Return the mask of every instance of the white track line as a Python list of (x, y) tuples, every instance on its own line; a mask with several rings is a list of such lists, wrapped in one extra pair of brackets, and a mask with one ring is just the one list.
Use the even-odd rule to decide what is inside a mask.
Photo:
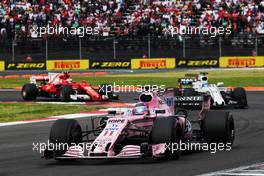
[(0, 123), (0, 127), (7, 126), (19, 125), (35, 123), (43, 122), (54, 121), (60, 119), (71, 119), (86, 118), (94, 116), (98, 116), (105, 115), (108, 113), (102, 114), (104, 113), (91, 113), (89, 114), (81, 113), (79, 114), (69, 114), (57, 116), (54, 116), (47, 118), (32, 120), (24, 121), (8, 122), (4, 123)]
[[(235, 168), (223, 170), (208, 173), (199, 175), (197, 176), (224, 176), (228, 175), (235, 176), (264, 176), (264, 163), (259, 163), (250, 165), (246, 166), (243, 166)], [(257, 169), (254, 169), (255, 168)]]
[(60, 101), (56, 102), (50, 102), (46, 101), (48, 102), (37, 102), (35, 103), (42, 104), (51, 104), (66, 105), (84, 105), (87, 103), (83, 102), (58, 102)]
[(18, 90), (17, 89), (9, 88), (7, 89), (0, 89), (0, 91), (9, 92), (17, 92)]
[(7, 126), (19, 125), (26, 124), (35, 123), (40, 122), (44, 122), (53, 121), (57, 119), (45, 119), (47, 120), (37, 121), (20, 121), (12, 122), (0, 123), (0, 127)]
[(61, 119), (72, 119), (81, 118), (85, 118), (95, 116), (106, 115), (107, 113), (104, 114), (100, 113), (93, 113), (89, 114), (82, 113), (78, 114), (70, 114), (58, 116), (54, 116), (50, 118)]
[[(41, 122), (54, 121), (58, 119), (71, 119), (86, 118), (94, 116), (98, 116), (107, 115), (109, 110), (115, 110), (119, 112), (123, 112), (127, 110), (127, 108), (123, 107), (119, 107), (121, 108), (114, 108), (100, 109), (97, 111), (93, 113), (94, 112), (88, 113), (83, 113), (69, 114), (56, 116), (52, 116), (47, 118), (34, 119), (32, 120), (20, 121), (10, 122), (0, 123), (0, 127), (7, 126), (17, 125), (28, 124)], [(132, 103), (131, 105), (133, 105)]]
[(188, 69), (186, 70), (187, 72), (202, 71), (234, 71), (249, 70), (263, 70), (264, 68), (264, 67), (248, 68), (239, 68), (233, 67), (235, 68), (199, 68), (195, 69), (197, 68), (192, 69)]

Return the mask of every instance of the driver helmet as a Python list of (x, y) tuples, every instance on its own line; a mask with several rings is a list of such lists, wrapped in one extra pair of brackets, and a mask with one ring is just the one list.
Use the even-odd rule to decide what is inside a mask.
[(149, 110), (147, 106), (146, 105), (142, 103), (137, 103), (139, 104), (136, 104), (134, 109), (133, 110), (133, 114), (136, 115), (140, 115), (149, 114)]
[(200, 80), (202, 84), (202, 87), (207, 87), (208, 85), (208, 77), (206, 76), (202, 76), (201, 75)]
[(59, 77), (60, 77), (60, 79), (66, 80), (70, 78), (69, 72), (67, 71), (65, 71), (61, 73)]

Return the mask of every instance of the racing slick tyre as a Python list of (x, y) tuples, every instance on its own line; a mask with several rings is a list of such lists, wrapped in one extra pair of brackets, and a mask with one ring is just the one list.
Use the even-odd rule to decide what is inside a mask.
[(60, 96), (61, 101), (66, 102), (70, 101), (71, 99), (70, 95), (74, 93), (73, 92), (72, 86), (68, 85), (64, 85), (61, 87)]
[(99, 94), (104, 95), (106, 95), (110, 98), (108, 99), (117, 100), (119, 99), (118, 95), (114, 94), (113, 89), (112, 91), (112, 86), (108, 84), (102, 84), (101, 83), (100, 88), (98, 91)]
[(38, 89), (35, 84), (25, 84), (22, 88), (21, 94), (23, 99), (26, 100), (35, 100), (38, 94)]
[(179, 146), (180, 145), (177, 145), (177, 149), (176, 150), (172, 150), (173, 148), (171, 147), (176, 145), (175, 144), (179, 144), (179, 143), (182, 138), (182, 130), (178, 124), (177, 126), (177, 122), (176, 118), (172, 117), (157, 117), (154, 122), (151, 134), (150, 143), (153, 144), (157, 144), (166, 143), (166, 146), (165, 157), (171, 159), (179, 159), (181, 152)]
[(206, 113), (205, 117), (202, 122), (201, 127), (205, 141), (209, 143), (222, 143), (226, 144), (228, 143), (232, 146), (233, 143), (235, 138), (235, 128), (234, 121), (233, 117), (231, 113), (226, 111), (211, 111)]
[(100, 89), (98, 91), (99, 94), (103, 95), (107, 95), (107, 94), (112, 92), (112, 86), (108, 84), (100, 84)]
[(237, 103), (235, 107), (238, 108), (245, 108), (247, 105), (247, 97), (245, 89), (240, 87), (238, 87), (234, 89), (232, 93), (232, 96)]
[[(54, 152), (54, 157), (59, 156), (60, 156), (66, 152), (67, 148), (71, 146), (71, 144), (76, 144), (76, 145), (82, 142), (82, 130), (80, 125), (76, 120), (72, 119), (62, 119), (55, 121), (51, 128), (49, 140), (51, 144), (54, 144), (54, 146), (59, 146), (60, 144), (60, 147), (55, 149)], [(64, 146), (67, 145), (67, 147)]]

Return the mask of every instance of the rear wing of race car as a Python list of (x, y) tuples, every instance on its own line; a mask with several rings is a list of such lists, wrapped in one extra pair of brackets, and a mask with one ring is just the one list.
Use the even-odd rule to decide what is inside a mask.
[(192, 74), (188, 73), (187, 75), (186, 73), (184, 78), (180, 78), (178, 79), (178, 83), (180, 87), (183, 86), (188, 86), (192, 85), (192, 83), (196, 81), (197, 74)]
[(49, 81), (49, 77), (46, 75), (33, 75), (35, 76), (31, 76), (30, 79), (30, 83), (32, 84), (36, 84), (38, 82), (44, 82)]
[(179, 79), (178, 80), (179, 87), (191, 85), (198, 80), (199, 76), (207, 77), (205, 76), (209, 74), (206, 72), (201, 72), (198, 74), (191, 74), (189, 73), (185, 74), (185, 78), (181, 78)]
[(205, 75), (203, 76), (210, 74), (207, 72), (201, 72), (198, 74), (191, 74), (189, 73), (185, 74), (185, 77), (195, 77), (199, 75)]

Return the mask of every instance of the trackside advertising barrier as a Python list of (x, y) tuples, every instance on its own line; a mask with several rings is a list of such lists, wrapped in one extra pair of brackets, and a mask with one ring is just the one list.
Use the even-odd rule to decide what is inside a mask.
[(135, 59), (131, 59), (131, 69), (172, 69), (176, 67), (176, 63), (175, 58), (133, 58)]
[(21, 61), (23, 62), (6, 62), (5, 65), (5, 70), (46, 70), (46, 63), (44, 62), (25, 62)]
[(232, 56), (228, 57), (220, 57), (220, 67), (230, 68), (239, 67), (241, 68), (246, 67), (263, 67), (264, 65), (264, 56), (241, 56), (235, 57)]
[(181, 67), (185, 68), (190, 67), (197, 67), (206, 68), (215, 67), (215, 68), (219, 67), (219, 58), (199, 58), (195, 59), (176, 59), (176, 67)]
[(98, 61), (90, 61), (90, 69), (129, 69), (131, 68), (131, 64), (130, 60), (128, 61), (106, 61), (100, 60)]
[(47, 70), (85, 70), (89, 69), (89, 60), (87, 59), (85, 60), (48, 60), (47, 63)]
[(5, 69), (5, 62), (4, 61), (0, 61), (0, 71), (4, 71)]
[(5, 61), (0, 61), (0, 71), (4, 71), (5, 69)]

